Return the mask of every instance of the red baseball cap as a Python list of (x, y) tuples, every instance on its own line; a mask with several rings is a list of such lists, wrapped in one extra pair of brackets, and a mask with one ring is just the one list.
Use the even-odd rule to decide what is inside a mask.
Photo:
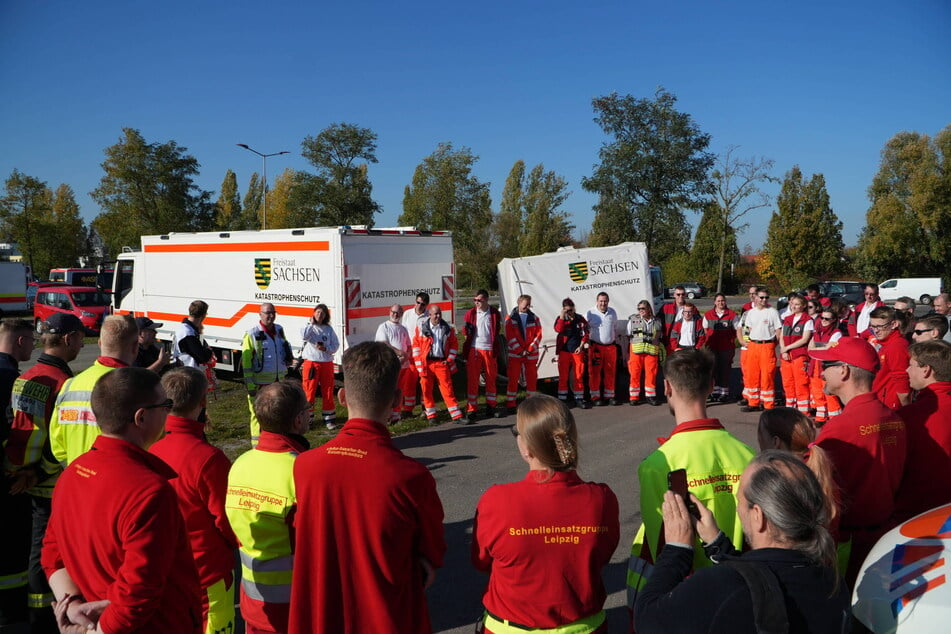
[(837, 341), (830, 344), (825, 348), (808, 352), (811, 358), (821, 361), (838, 361), (873, 373), (878, 370), (879, 364), (877, 353), (874, 347), (862, 338), (844, 336)]

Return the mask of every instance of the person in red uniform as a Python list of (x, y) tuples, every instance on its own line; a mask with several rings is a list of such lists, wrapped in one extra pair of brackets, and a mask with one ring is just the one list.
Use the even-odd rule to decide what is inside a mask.
[(480, 376), (485, 373), (486, 418), (494, 417), (499, 418), (504, 415), (504, 411), (497, 408), (497, 367), (499, 352), (498, 338), (502, 331), (502, 319), (499, 309), (490, 305), (488, 291), (481, 289), (476, 292), (474, 298), (475, 306), (466, 313), (464, 319), (465, 340), (463, 345), (462, 356), (467, 368), (467, 414), (471, 416), (476, 413)]
[(150, 452), (163, 460), (179, 474), (170, 482), (176, 491), (188, 534), (202, 592), (202, 618), (206, 632), (230, 631), (234, 630), (234, 552), (239, 545), (225, 513), (225, 502), (228, 478), (231, 463), (222, 451), (205, 439), (207, 380), (204, 373), (196, 368), (180, 367), (167, 372), (162, 379), (162, 385), (173, 404), (166, 422), (166, 435), (150, 448)]
[(908, 342), (903, 335), (893, 308), (884, 306), (872, 310), (870, 315), (869, 328), (875, 338), (870, 341), (879, 345), (878, 354), (880, 362), (880, 368), (872, 385), (872, 390), (883, 404), (894, 410), (910, 403), (910, 389), (907, 371), (909, 363)]
[(806, 369), (808, 358), (807, 346), (814, 330), (814, 323), (804, 311), (805, 300), (800, 296), (794, 294), (789, 303), (790, 313), (782, 321), (782, 330), (779, 350), (781, 354), (780, 370), (785, 397), (786, 407), (795, 408), (808, 415), (810, 402), (809, 379)]
[(333, 441), (301, 455), (295, 463), (294, 474), (298, 505), (295, 526), (298, 537), (291, 591), (290, 634), (361, 634), (374, 633), (429, 634), (431, 627), (424, 590), (435, 580), (435, 569), (441, 567), (446, 547), (443, 530), (443, 511), (434, 479), (425, 467), (396, 449), (386, 428), (391, 410), (400, 397), (397, 386), (400, 364), (393, 350), (381, 342), (367, 342), (351, 347), (343, 356), (344, 387), (339, 391), (339, 400), (348, 408), (350, 417)]
[(425, 416), (429, 422), (434, 422), (436, 418), (436, 406), (434, 392), (437, 383), (453, 423), (462, 424), (469, 424), (470, 420), (461, 410), (455, 397), (452, 376), (457, 370), (455, 362), (458, 352), (458, 341), (453, 328), (443, 320), (441, 308), (434, 304), (429, 307), (430, 318), (419, 322), (413, 338), (413, 356), (415, 367), (419, 375)]
[(686, 302), (686, 292), (685, 287), (677, 285), (674, 290), (674, 301), (671, 303), (665, 303), (661, 308), (660, 316), (664, 324), (664, 332), (665, 344), (669, 354), (673, 349), (670, 337), (674, 324), (681, 319), (684, 306)]
[(831, 299), (821, 294), (821, 287), (817, 284), (811, 284), (806, 287), (806, 300), (814, 300), (819, 303), (820, 307), (830, 307), (832, 303)]
[(569, 378), (571, 383), (572, 396), (582, 409), (587, 409), (591, 406), (584, 398), (583, 376), (584, 372), (584, 354), (588, 341), (588, 325), (584, 318), (576, 313), (574, 301), (569, 298), (565, 298), (562, 303), (562, 310), (560, 314), (555, 320), (554, 329), (557, 334), (556, 339), (556, 351), (558, 362), (559, 377), (558, 386), (558, 398), (564, 402), (568, 401), (569, 385)]
[(527, 398), (518, 408), (516, 425), (512, 429), (520, 455), (530, 468), (522, 481), (490, 487), (479, 501), (473, 525), (471, 554), (474, 567), (489, 574), (488, 586), (483, 597), (485, 633), (568, 627), (579, 634), (608, 631), (603, 606), (607, 594), (601, 576), (619, 541), (619, 510), (616, 496), (606, 484), (584, 482), (575, 471), (578, 463), (578, 438), (574, 419), (564, 403), (550, 396), (538, 395)]
[(841, 496), (840, 541), (852, 541), (845, 580), (853, 587), (861, 564), (879, 537), (892, 527), (889, 521), (895, 507), (895, 496), (906, 464), (907, 438), (905, 424), (897, 414), (881, 403), (871, 391), (872, 381), (879, 361), (873, 347), (863, 338), (845, 337), (823, 349), (810, 351), (810, 356), (821, 363), (828, 391), (844, 403), (844, 411), (823, 426), (816, 442), (826, 453), (833, 465), (836, 483)]
[(511, 414), (515, 413), (519, 377), (524, 372), (526, 390), (530, 396), (537, 391), (537, 379), (538, 371), (537, 364), (542, 333), (541, 323), (537, 315), (531, 311), (532, 296), (522, 295), (518, 298), (516, 307), (506, 318), (504, 327), (508, 350), (508, 364), (507, 368), (508, 382), (506, 400), (506, 406)]
[[(810, 358), (807, 368), (810, 384), (811, 405), (815, 408), (815, 423), (820, 426), (828, 421), (830, 417), (839, 415), (842, 410), (842, 406), (836, 397), (826, 392), (821, 363)], [(822, 349), (833, 343), (837, 342), (843, 335), (839, 326), (839, 321), (834, 307), (829, 307), (821, 310), (808, 345), (808, 351)]]
[(161, 385), (158, 375), (146, 369), (127, 367), (114, 370), (98, 380), (92, 392), (91, 405), (102, 433), (94, 442), (91, 450), (76, 458), (61, 475), (54, 492), (51, 515), (41, 559), (57, 602), (69, 602), (67, 615), (71, 623), (82, 625), (98, 625), (97, 631), (157, 634), (201, 632), (200, 586), (177, 496), (168, 480), (177, 477), (173, 469), (146, 450), (164, 434), (165, 418), (172, 404)]
[(718, 402), (725, 403), (730, 401), (730, 379), (736, 348), (736, 327), (739, 318), (737, 314), (727, 306), (726, 296), (719, 292), (714, 299), (714, 307), (703, 315), (702, 325), (706, 334), (706, 345), (714, 353), (714, 388), (708, 400), (712, 402)]
[(870, 315), (873, 310), (879, 307), (885, 306), (884, 302), (880, 299), (878, 285), (870, 283), (865, 285), (864, 290), (864, 294), (865, 300), (855, 306), (849, 314), (847, 322), (847, 327), (848, 335), (853, 337), (860, 336), (867, 339), (873, 335), (869, 327)]
[(912, 389), (917, 390), (915, 402), (900, 409), (898, 414), (906, 424), (908, 435), (908, 455), (905, 472), (896, 496), (895, 507), (892, 523), (897, 524), (932, 508), (951, 502), (951, 482), (943, 475), (951, 473), (951, 344), (939, 340), (913, 344), (909, 349), (910, 363), (907, 371)]
[(670, 351), (674, 351), (685, 349), (703, 348), (706, 342), (706, 331), (703, 327), (697, 307), (692, 302), (686, 302), (683, 307), (681, 318), (674, 323), (669, 333), (668, 342)]

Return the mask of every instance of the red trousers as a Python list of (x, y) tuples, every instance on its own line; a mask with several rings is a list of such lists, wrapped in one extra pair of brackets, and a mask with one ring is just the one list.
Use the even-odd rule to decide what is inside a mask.
[(814, 362), (812, 373), (809, 378), (810, 388), (812, 403), (816, 410), (816, 414), (815, 419), (817, 423), (827, 422), (830, 417), (840, 414), (842, 410), (842, 406), (837, 397), (825, 393), (825, 382), (822, 376), (821, 362)]
[(794, 408), (808, 415), (810, 399), (809, 378), (806, 373), (807, 357), (794, 357), (789, 361), (781, 360), (780, 367), (783, 389), (785, 393), (785, 401), (786, 407)]
[(749, 341), (747, 353), (748, 377), (744, 377), (745, 385), (748, 390), (748, 397), (749, 405), (754, 407), (762, 404), (765, 409), (771, 409), (775, 407), (774, 396), (776, 361), (776, 347), (774, 342), (760, 343)]
[(441, 394), (452, 419), (456, 420), (462, 417), (462, 412), (455, 397), (452, 381), (452, 373), (446, 361), (430, 361), (419, 376), (422, 389), (423, 405), (427, 419), (433, 419), (436, 415), (436, 405), (434, 397), (434, 389), (437, 382)]
[(656, 398), (656, 380), (659, 362), (658, 356), (645, 353), (635, 353), (630, 355), (628, 365), (630, 376), (629, 396), (631, 401), (640, 401), (642, 385), (643, 386), (646, 398)]
[(569, 352), (563, 351), (558, 353), (558, 367), (559, 371), (558, 394), (558, 398), (567, 401), (569, 375), (572, 379), (572, 390), (573, 394), (576, 399), (582, 399), (584, 390), (582, 381), (584, 370), (584, 352)]
[(301, 367), (303, 388), (308, 400), (312, 407), (315, 405), (318, 386), (321, 392), (322, 408), (322, 416), (325, 422), (335, 419), (334, 386), (334, 362), (317, 362), (305, 360)]
[(602, 373), (604, 386), (604, 398), (612, 400), (615, 396), (617, 348), (614, 344), (604, 345), (591, 342), (589, 349), (589, 384), (590, 396), (592, 400), (599, 400), (602, 396)]
[(476, 412), (479, 386), (479, 377), (484, 370), (486, 376), (485, 383), (485, 393), (487, 405), (495, 408), (497, 400), (496, 390), (497, 374), (497, 360), (492, 350), (477, 350), (474, 346), (470, 349), (467, 361), (467, 412)]
[(508, 359), (507, 373), (508, 377), (508, 382), (506, 398), (506, 405), (509, 407), (515, 407), (518, 390), (518, 381), (521, 373), (524, 369), (526, 385), (526, 391), (530, 394), (537, 392), (537, 378), (538, 372), (537, 363), (537, 359), (532, 359), (525, 357), (518, 357), (510, 355)]

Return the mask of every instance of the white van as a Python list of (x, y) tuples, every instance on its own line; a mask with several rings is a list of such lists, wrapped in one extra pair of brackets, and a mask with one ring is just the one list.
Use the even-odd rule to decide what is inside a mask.
[(910, 297), (920, 304), (925, 305), (930, 305), (934, 297), (941, 293), (941, 278), (933, 277), (931, 278), (897, 278), (889, 279), (879, 284), (879, 294), (882, 301), (892, 302), (901, 297)]

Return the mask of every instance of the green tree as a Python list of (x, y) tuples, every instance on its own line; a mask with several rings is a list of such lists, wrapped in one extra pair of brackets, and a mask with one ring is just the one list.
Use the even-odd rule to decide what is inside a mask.
[(815, 174), (806, 181), (797, 165), (785, 175), (777, 202), (777, 211), (772, 214), (763, 251), (762, 272), (765, 276), (774, 278), (784, 290), (808, 284), (816, 278), (833, 275), (841, 269), (844, 261), (844, 246), (841, 234), (842, 224), (831, 208), (823, 174)]
[(49, 241), (52, 231), (52, 193), (45, 182), (14, 169), (5, 182), (4, 196), (0, 201), (0, 221), (2, 221), (3, 235), (7, 240), (17, 243), (24, 258), (34, 272), (39, 275), (45, 275), (50, 267), (49, 255), (52, 250)]
[[(705, 259), (706, 266), (703, 270), (713, 270), (717, 272), (715, 279), (717, 292), (722, 292), (724, 270), (730, 257), (738, 254), (736, 247), (736, 234), (748, 227), (747, 223), (740, 224), (741, 219), (754, 211), (767, 208), (770, 204), (770, 196), (758, 188), (763, 184), (777, 181), (770, 173), (775, 163), (770, 159), (753, 157), (748, 159), (739, 158), (735, 154), (737, 146), (730, 146), (718, 160), (711, 174), (715, 203), (718, 209), (716, 219), (710, 218), (713, 243), (717, 248), (719, 257), (715, 263)], [(701, 225), (714, 210), (707, 207)], [(695, 241), (694, 249), (698, 248)], [(702, 243), (703, 249), (708, 248)]]
[(879, 279), (895, 276), (944, 275), (947, 282), (947, 264), (951, 256), (951, 129), (948, 125), (933, 138), (914, 132), (901, 132), (890, 139), (882, 150), (880, 167), (869, 189), (870, 207), (859, 239), (855, 265), (865, 279)]
[(498, 259), (518, 257), (520, 253), (519, 244), (525, 224), (524, 194), (526, 164), (521, 160), (516, 160), (505, 182), (500, 203), (499, 211), (493, 224), (498, 250)]
[(472, 174), (472, 168), (478, 159), (469, 148), (453, 149), (452, 143), (441, 144), (416, 167), (411, 184), (404, 189), (403, 212), (397, 221), (402, 225), (414, 225), (424, 230), (452, 230), (456, 254), (455, 259), (459, 266), (457, 284), (463, 287), (488, 283), (492, 278), (495, 262), (488, 262), (483, 247), (486, 232), (492, 221), (491, 201), (488, 183), (484, 183)]
[(215, 205), (215, 225), (217, 229), (226, 230), (241, 228), (242, 212), (241, 202), (239, 194), (236, 175), (232, 170), (228, 169), (222, 182), (220, 195)]
[(582, 179), (582, 187), (599, 195), (591, 239), (592, 245), (611, 244), (619, 240), (635, 240), (645, 242), (653, 259), (663, 261), (673, 253), (687, 249), (690, 232), (683, 210), (700, 208), (710, 196), (710, 185), (707, 175), (715, 157), (706, 151), (711, 137), (702, 132), (689, 115), (675, 109), (676, 97), (659, 87), (653, 99), (612, 94), (594, 99), (595, 120), (610, 139), (603, 143), (599, 153), (600, 160), (591, 177)]
[(72, 189), (68, 184), (60, 184), (54, 192), (52, 200), (52, 226), (53, 230), (50, 255), (55, 264), (50, 267), (58, 266), (72, 266), (78, 263), (81, 257), (87, 255), (86, 244), (86, 227), (80, 215), (80, 209)]
[(148, 143), (137, 129), (125, 128), (119, 142), (105, 149), (106, 159), (102, 164), (104, 174), (98, 187), (89, 194), (103, 208), (92, 224), (103, 238), (111, 255), (118, 253), (122, 246), (138, 244), (140, 236), (178, 231), (200, 231), (210, 229), (213, 225), (214, 206), (210, 203), (210, 193), (199, 188), (194, 181), (199, 172), (199, 162), (173, 140), (163, 143)]
[(240, 220), (234, 228), (246, 230), (259, 230), (261, 227), (261, 217), (263, 194), (262, 182), (258, 174), (255, 171), (250, 178), (247, 190), (243, 200), (242, 209)]
[(377, 163), (376, 150), (377, 135), (370, 129), (347, 123), (334, 123), (323, 130), (315, 137), (307, 136), (302, 143), (302, 154), (317, 170), (316, 174), (299, 173), (296, 179), (295, 190), (290, 204), (299, 210), (308, 225), (374, 225), (374, 214), (381, 212), (381, 206), (372, 199), (372, 186), (368, 177), (368, 163)]
[[(715, 287), (717, 292), (723, 292), (725, 274), (729, 276), (729, 266), (735, 264), (739, 254), (736, 241), (736, 232), (723, 219), (723, 210), (718, 204), (710, 202), (704, 210), (700, 223), (697, 228), (689, 258), (689, 270), (693, 272), (689, 278), (696, 280), (711, 288)], [(733, 280), (731, 276), (726, 279), (732, 287)], [(724, 227), (727, 227), (724, 241)]]
[(570, 223), (568, 213), (558, 210), (570, 194), (567, 190), (567, 181), (552, 171), (545, 171), (543, 164), (536, 165), (526, 177), (524, 161), (519, 160), (514, 164), (506, 181), (499, 212), (494, 224), (498, 247), (497, 259), (504, 257), (531, 256), (556, 250), (560, 246), (571, 243), (571, 236), (574, 226)]

